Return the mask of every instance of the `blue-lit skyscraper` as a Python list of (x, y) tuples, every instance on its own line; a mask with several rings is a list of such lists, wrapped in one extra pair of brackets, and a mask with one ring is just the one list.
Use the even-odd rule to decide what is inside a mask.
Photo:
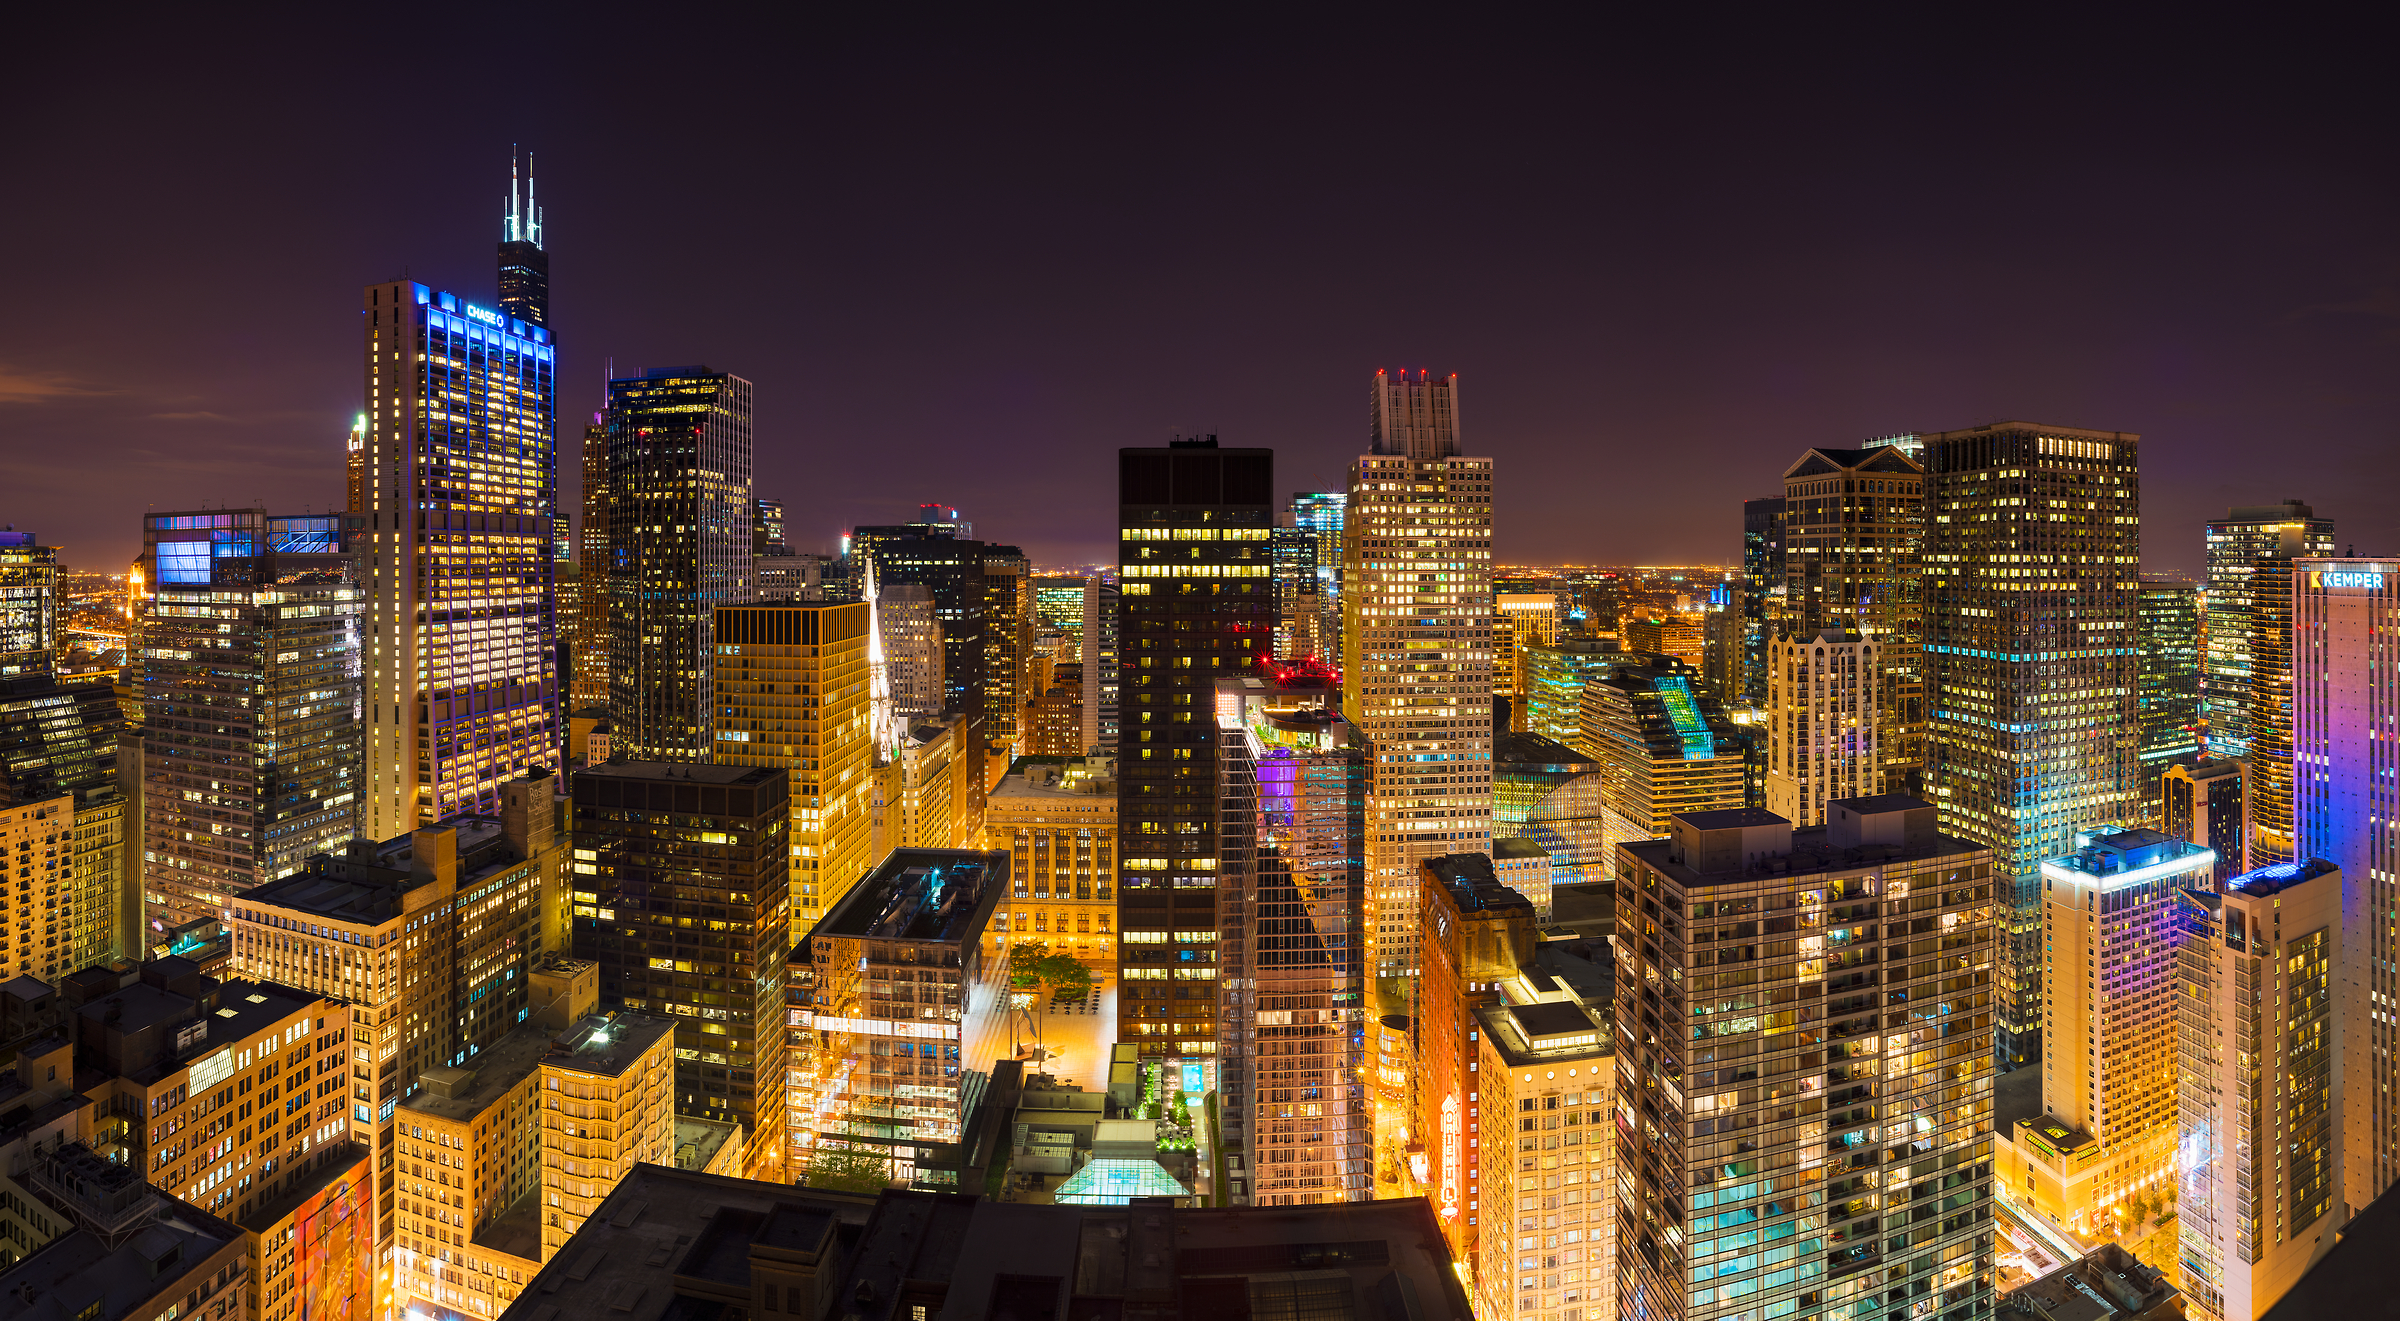
[(564, 755), (555, 612), (557, 465), (555, 442), (555, 350), (548, 329), (498, 309), (404, 280), (369, 285), (362, 293), (365, 441), (367, 807), (361, 834), (384, 840), (460, 812), (501, 813), (500, 786), (533, 766), (556, 766)]

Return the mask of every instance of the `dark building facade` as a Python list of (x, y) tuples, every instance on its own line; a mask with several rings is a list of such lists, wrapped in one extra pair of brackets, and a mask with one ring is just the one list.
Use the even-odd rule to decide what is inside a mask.
[[(1119, 949), (1156, 947), (1176, 966), (1214, 963), (1219, 919), (1214, 684), (1271, 660), (1275, 614), (1270, 541), (1274, 523), (1272, 450), (1218, 447), (1213, 438), (1120, 451), (1120, 540)], [(1218, 982), (1194, 979), (1199, 998), (1120, 1001), (1120, 1040), (1138, 1044), (1144, 1056), (1210, 1059), (1217, 1049)]]
[(1786, 568), (1783, 534), (1787, 500), (1779, 496), (1744, 501), (1744, 579), (1741, 603), (1743, 660), (1742, 697), (1751, 704), (1765, 700), (1769, 644), (1781, 619), (1786, 590)]
[(789, 775), (781, 768), (614, 761), (574, 776), (573, 953), (599, 964), (602, 1005), (677, 1016), (677, 1113), (742, 1124), (749, 1140), (743, 1168), (753, 1177), (782, 1178), (786, 1145), (784, 981), (789, 949)]
[(993, 622), (993, 584), (988, 582), (986, 566), (1028, 561), (1017, 547), (984, 543), (956, 535), (956, 525), (942, 523), (860, 526), (851, 533), (849, 554), (854, 564), (854, 579), (863, 593), (870, 570), (876, 587), (904, 583), (924, 587), (933, 596), (935, 612), (943, 627), (945, 711), (985, 712), (985, 679), (996, 628), (1009, 626)]

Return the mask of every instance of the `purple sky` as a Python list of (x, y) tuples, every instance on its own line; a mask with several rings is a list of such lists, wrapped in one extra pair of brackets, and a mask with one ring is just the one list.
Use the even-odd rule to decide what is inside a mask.
[(25, 30), (0, 84), (9, 130), (9, 316), (0, 317), (0, 522), (38, 531), (80, 567), (121, 568), (146, 506), (265, 502), (280, 512), (341, 501), (340, 437), (359, 407), (357, 291), (398, 274), (487, 301), (510, 143), (534, 149), (549, 226), (566, 472), (605, 370), (706, 362), (757, 382), (759, 492), (786, 500), (795, 545), (826, 549), (841, 529), (942, 499), (1047, 564), (1109, 555), (1114, 448), (1196, 431), (1277, 449), (1283, 488), (1337, 488), (1366, 431), (1365, 383), (1377, 366), (1459, 371), (1469, 451), (1498, 459), (1498, 546), (1503, 560), (1667, 563), (1735, 558), (1742, 498), (1771, 492), (1803, 446), (2016, 418), (2144, 433), (2145, 561), (2152, 571), (2196, 571), (2202, 519), (2233, 503), (2310, 499), (2362, 553), (2399, 552), (2400, 232), (2380, 39), (2368, 31), (2093, 30), (2088, 17), (1942, 32), (1865, 21), (1764, 29), (1734, 16), (1478, 31), (1394, 16), (1355, 30), (1295, 31), (1274, 15), (1188, 10), (1185, 25), (758, 29), (663, 8), (606, 15), (548, 8), (539, 26), (468, 10), (419, 30), (253, 30), (212, 11), (191, 28)]

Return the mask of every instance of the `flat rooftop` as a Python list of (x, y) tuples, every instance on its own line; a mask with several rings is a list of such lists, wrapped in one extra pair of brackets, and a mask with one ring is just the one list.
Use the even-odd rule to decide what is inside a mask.
[[(420, 1090), (400, 1103), (400, 1109), (457, 1123), (470, 1121), (532, 1074), (550, 1047), (551, 1033), (541, 1028), (520, 1025), (470, 1059), (471, 1068), (436, 1068), (419, 1075)], [(448, 1088), (449, 1095), (442, 1095), (436, 1088)]]
[[(1879, 842), (1860, 848), (1836, 848), (1827, 842), (1828, 829), (1823, 825), (1792, 829), (1789, 851), (1774, 858), (1772, 865), (1737, 871), (1701, 873), (1684, 864), (1667, 859), (1675, 843), (1670, 837), (1624, 843), (1617, 847), (1688, 888), (1749, 883), (1772, 877), (1795, 876), (1862, 869), (1912, 861), (1989, 854), (1989, 848), (1935, 832), (1927, 845), (1913, 849)], [(1770, 824), (1783, 820), (1770, 813), (1761, 813), (1771, 818)], [(1685, 817), (1716, 814), (1679, 814)], [(1757, 809), (1730, 809), (1746, 813)]]
[(568, 1069), (596, 1076), (616, 1077), (639, 1061), (660, 1039), (673, 1036), (676, 1024), (671, 1018), (626, 1012), (590, 1015), (555, 1039), (543, 1062), (554, 1068)]
[(579, 771), (576, 776), (630, 780), (687, 781), (702, 784), (727, 785), (760, 783), (774, 775), (776, 768), (699, 763), (633, 761), (611, 762)]
[(846, 936), (960, 945), (980, 938), (982, 926), (1008, 877), (1008, 854), (965, 850), (897, 849), (855, 885), (811, 932), (811, 937)]

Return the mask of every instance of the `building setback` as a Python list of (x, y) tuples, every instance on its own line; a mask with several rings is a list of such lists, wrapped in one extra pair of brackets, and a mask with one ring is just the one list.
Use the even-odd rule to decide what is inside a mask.
[(789, 889), (790, 790), (788, 772), (780, 768), (613, 761), (578, 774), (573, 781), (575, 835), (573, 955), (598, 964), (601, 1006), (677, 1017), (677, 1113), (742, 1124), (749, 1138), (744, 1171), (781, 1178), (786, 1152), (784, 974), (791, 943)]

